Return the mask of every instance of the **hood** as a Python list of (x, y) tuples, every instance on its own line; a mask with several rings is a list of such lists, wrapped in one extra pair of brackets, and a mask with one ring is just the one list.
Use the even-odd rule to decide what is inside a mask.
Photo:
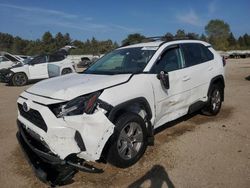
[(82, 74), (74, 73), (70, 74), (45, 80), (38, 83), (34, 85), (27, 90), (25, 91), (35, 94), (56, 99), (59, 99), (67, 101), (79, 96), (100, 90), (109, 87), (119, 84), (123, 83), (129, 80), (131, 74), (109, 75)]
[(10, 61), (12, 61), (14, 63), (22, 63), (24, 59), (18, 56), (16, 56), (6, 52), (1, 52), (0, 54), (4, 57)]

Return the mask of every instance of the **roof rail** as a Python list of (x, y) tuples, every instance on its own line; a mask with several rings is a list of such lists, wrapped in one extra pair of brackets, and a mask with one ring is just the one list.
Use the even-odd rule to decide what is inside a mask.
[[(162, 41), (163, 43), (172, 41), (183, 40), (196, 40), (187, 36), (183, 37), (175, 37), (159, 36), (154, 36), (152, 37), (147, 37), (143, 39), (142, 40), (140, 43), (143, 42), (149, 42)], [(127, 42), (120, 46), (121, 47), (127, 46), (132, 44), (131, 43)]]
[(146, 37), (146, 38), (141, 41), (143, 42), (150, 42), (159, 41), (163, 41), (164, 40), (164, 36), (155, 36), (151, 37)]

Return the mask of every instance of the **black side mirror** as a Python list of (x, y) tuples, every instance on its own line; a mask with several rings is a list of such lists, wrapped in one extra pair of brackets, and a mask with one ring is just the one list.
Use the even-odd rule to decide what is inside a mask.
[(169, 81), (169, 77), (168, 74), (163, 71), (161, 71), (158, 75), (157, 73), (157, 77), (161, 82), (161, 84), (167, 89), (171, 88), (170, 87)]

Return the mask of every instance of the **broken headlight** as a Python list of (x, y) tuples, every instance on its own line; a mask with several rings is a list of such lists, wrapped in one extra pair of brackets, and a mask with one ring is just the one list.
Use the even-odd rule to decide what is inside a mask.
[(87, 95), (81, 96), (73, 99), (70, 101), (66, 103), (54, 105), (50, 105), (50, 108), (52, 111), (58, 118), (66, 116), (80, 115), (84, 113), (89, 114), (93, 113), (97, 104), (96, 103), (97, 100), (101, 93), (100, 91)]

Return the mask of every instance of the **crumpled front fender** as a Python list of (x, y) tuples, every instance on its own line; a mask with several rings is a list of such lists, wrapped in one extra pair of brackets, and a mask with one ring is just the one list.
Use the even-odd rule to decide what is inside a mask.
[(86, 148), (86, 151), (80, 152), (77, 156), (86, 160), (92, 161), (97, 160), (99, 159), (103, 149), (106, 143), (114, 131), (114, 124), (111, 122), (109, 120), (100, 109), (94, 113), (89, 115), (85, 114), (77, 116), (70, 116), (64, 117), (64, 121), (67, 123), (68, 127), (72, 128), (76, 130), (80, 133)]

